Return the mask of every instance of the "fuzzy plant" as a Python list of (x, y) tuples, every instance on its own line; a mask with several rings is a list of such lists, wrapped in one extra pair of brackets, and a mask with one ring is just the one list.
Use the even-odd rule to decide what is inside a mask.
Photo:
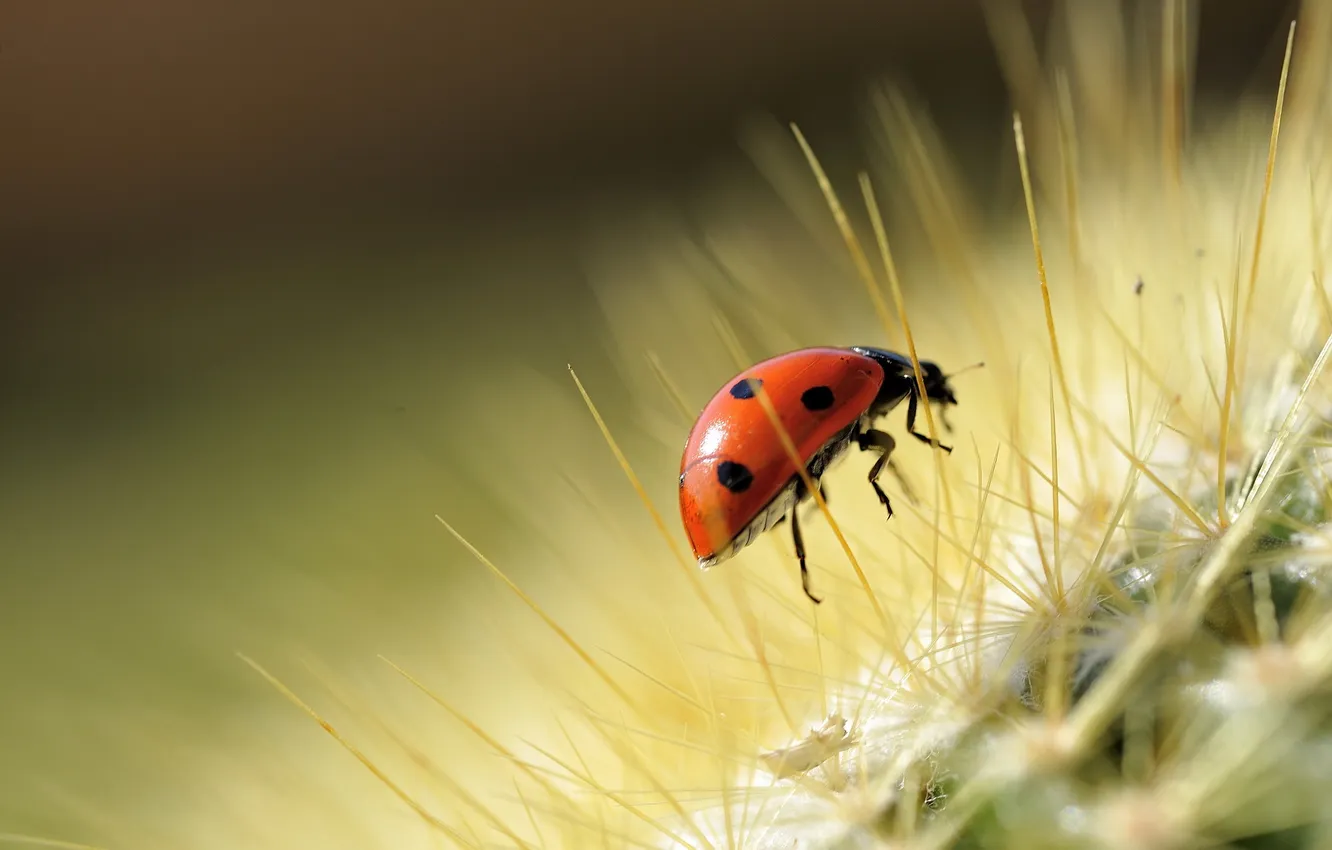
[[(992, 381), (1012, 399), (1033, 397), (1018, 378), (1034, 383), (1046, 409), (1036, 416), (999, 404), (1000, 437), (1017, 459), (1007, 480), (978, 454), (973, 476), (928, 524), (934, 547), (921, 559), (935, 578), (927, 613), (893, 636), (851, 681), (824, 685), (837, 709), (789, 745), (757, 754), (757, 768), (729, 790), (730, 800), (691, 815), (659, 846), (785, 848), (1283, 848), (1332, 846), (1332, 738), (1332, 597), (1328, 596), (1329, 384), (1324, 374), (1332, 343), (1321, 265), (1327, 237), (1319, 210), (1324, 143), (1317, 135), (1327, 68), (1307, 62), (1299, 113), (1286, 111), (1295, 29), (1290, 34), (1264, 157), (1223, 188), (1204, 147), (1185, 143), (1172, 95), (1186, 88), (1170, 62), (1183, 9), (1166, 3), (1159, 97), (1114, 104), (1106, 67), (1059, 68), (1021, 97), (1046, 123), (1046, 204), (1038, 201), (1021, 117), (1013, 137), (1034, 257), (1029, 286), (1005, 285), (974, 327)], [(1048, 361), (1019, 371), (1004, 330), (1015, 312), (1034, 309), (1042, 316)], [(958, 313), (982, 303), (997, 274), (973, 268), (959, 275), (977, 286), (930, 299), (928, 308)], [(900, 124), (890, 131), (911, 175), (934, 174), (919, 132)], [(906, 315), (880, 216), (870, 207), (883, 268), (862, 268), (871, 291), (884, 276)], [(808, 147), (804, 149), (854, 253), (860, 250), (832, 189)], [(946, 221), (945, 199), (920, 177), (913, 201)], [(1111, 145), (1088, 140), (1086, 125), (1106, 118)], [(1098, 15), (1068, 8), (1072, 29), (1096, 26)], [(1324, 36), (1326, 9), (1306, 8), (1316, 38)], [(1302, 127), (1289, 155), (1280, 133), (1293, 122)], [(752, 784), (761, 776), (767, 790), (758, 805)], [(1165, 135), (1142, 145), (1146, 126)], [(1303, 188), (1304, 210), (1288, 206)]]
[[(535, 775), (523, 756), (505, 751), (548, 797), (528, 811), (563, 811), (561, 835), (509, 836), (521, 846), (626, 846), (767, 850), (871, 850), (875, 848), (1332, 848), (1332, 600), (1328, 585), (1329, 437), (1332, 312), (1321, 270), (1328, 237), (1322, 214), (1328, 8), (1309, 4), (1262, 104), (1248, 102), (1204, 132), (1189, 128), (1190, 7), (1169, 2), (1132, 8), (1067, 4), (1059, 21), (1067, 38), (1040, 74), (1020, 17), (996, 5), (990, 15), (1019, 105), (1008, 154), (1022, 203), (1017, 227), (981, 228), (920, 109), (889, 85), (872, 98), (880, 170), (848, 183), (860, 208), (846, 201), (801, 134), (763, 137), (773, 183), (808, 209), (815, 186), (886, 337), (914, 356), (987, 364), (958, 383), (961, 452), (901, 462), (934, 489), (894, 528), (855, 513), (852, 474), (837, 476), (838, 510), (815, 505), (831, 533), (816, 536), (825, 575), (840, 577), (831, 611), (804, 610), (789, 581), (767, 592), (791, 557), (777, 551), (758, 574), (728, 580), (735, 607), (716, 617), (743, 625), (734, 650), (715, 644), (706, 671), (675, 685), (662, 670), (636, 672), (670, 694), (674, 710), (646, 709), (628, 692), (580, 708), (619, 763), (619, 787), (584, 763), (543, 752), (561, 780)], [(792, 296), (764, 271), (761, 258), (718, 259), (733, 280), (709, 307), (727, 317)], [(932, 255), (901, 272), (885, 220), (909, 221)], [(716, 323), (734, 368), (753, 360), (740, 339), (778, 348), (751, 322)], [(749, 672), (721, 673), (729, 651), (744, 653)], [(661, 387), (674, 386), (660, 354), (653, 359)], [(683, 766), (702, 752), (714, 767)]]
[[(1192, 99), (1193, 4), (1065, 4), (1044, 63), (1014, 6), (987, 7), (1016, 108), (1000, 170), (1010, 203), (988, 222), (920, 104), (889, 83), (872, 92), (868, 170), (829, 176), (800, 130), (758, 125), (747, 138), (753, 159), (818, 248), (804, 265), (763, 247), (788, 238), (777, 218), (713, 216), (702, 244), (666, 249), (655, 221), (634, 251), (626, 224), (596, 270), (640, 428), (673, 449), (708, 392), (759, 354), (819, 341), (884, 345), (956, 370), (977, 360), (985, 367), (958, 377), (952, 455), (901, 445), (895, 457), (917, 493), (885, 524), (854, 460), (828, 474), (835, 502), (816, 501), (804, 522), (815, 582), (828, 601), (815, 610), (799, 592), (788, 542), (778, 531), (737, 560), (701, 574), (684, 559), (670, 492), (671, 455), (621, 443), (597, 405), (610, 391), (574, 375), (574, 385), (628, 479), (613, 500), (640, 499), (632, 561), (603, 556), (635, 574), (588, 589), (599, 601), (574, 603), (516, 580), (443, 516), (461, 556), (476, 559), (530, 614), (543, 643), (548, 737), (508, 740), (454, 706), (446, 688), (398, 670), (495, 755), (513, 785), (486, 798), (456, 777), (430, 802), (355, 751), (444, 842), (460, 847), (795, 849), (1332, 847), (1332, 481), (1327, 474), (1332, 302), (1323, 280), (1331, 7), (1308, 3), (1263, 96), (1208, 110)], [(926, 412), (926, 429), (941, 435), (941, 417)]]
[[(499, 491), (522, 505), (527, 534), (483, 541), (465, 511), (439, 512), (439, 549), (478, 582), (452, 602), (468, 629), (405, 658), (362, 634), (380, 677), (341, 675), (331, 702), (277, 669), (276, 650), (247, 652), (246, 661), (341, 743), (298, 744), (284, 731), (280, 794), (260, 793), (245, 769), (211, 772), (214, 794), (243, 810), (245, 846), (764, 850), (942, 850), (946, 848), (1332, 848), (1332, 375), (1332, 295), (1327, 289), (1332, 3), (1305, 1), (1282, 59), (1250, 97), (1220, 104), (1195, 100), (1192, 61), (1199, 3), (1062, 3), (1042, 51), (1014, 2), (985, 4), (1014, 107), (1011, 131), (984, 174), (955, 162), (926, 105), (890, 82), (866, 99), (867, 146), (859, 163), (824, 162), (799, 129), (755, 121), (742, 138), (764, 188), (721, 181), (699, 201), (689, 229), (658, 209), (608, 224), (587, 259), (618, 373), (579, 366), (542, 387), (543, 484)], [(896, 494), (888, 521), (865, 481), (868, 461), (849, 457), (825, 477), (831, 497), (801, 509), (818, 607), (804, 597), (784, 525), (718, 568), (703, 573), (687, 558), (674, 502), (680, 446), (701, 404), (735, 372), (768, 354), (809, 344), (883, 345), (956, 372), (950, 455), (902, 439), (894, 456), (915, 497)], [(303, 828), (279, 829), (300, 788), (319, 785), (327, 795)], [(451, 653), (484, 659), (472, 675), (441, 659)], [(217, 830), (190, 846), (238, 846)], [(923, 429), (942, 437), (944, 420), (926, 408)], [(500, 645), (518, 660), (524, 682), (498, 660)], [(566, 464), (548, 450), (567, 437)]]

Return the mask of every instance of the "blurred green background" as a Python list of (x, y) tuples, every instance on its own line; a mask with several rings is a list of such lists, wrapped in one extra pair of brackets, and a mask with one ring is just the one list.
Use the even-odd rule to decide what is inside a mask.
[[(564, 364), (574, 362), (644, 469), (672, 472), (671, 429), (644, 425), (621, 391), (606, 314), (591, 287), (586, 249), (611, 224), (651, 208), (685, 228), (702, 227), (707, 190), (724, 173), (759, 181), (734, 139), (738, 120), (755, 108), (801, 124), (838, 174), (850, 175), (864, 155), (855, 138), (858, 85), (871, 72), (899, 75), (922, 97), (979, 182), (987, 179), (1007, 128), (1009, 110), (979, 6), (965, 2), (694, 3), (518, 0), (465, 6), (420, 0), (67, 3), (9, 4), (0, 16), (2, 303), (0, 307), (0, 829), (63, 834), (67, 816), (94, 800), (122, 817), (145, 781), (179, 774), (191, 739), (226, 740), (256, 702), (277, 703), (231, 655), (312, 646), (325, 656), (448, 655), (466, 681), (508, 687), (467, 644), (423, 645), (407, 623), (443, 620), (454, 635), (475, 634), (485, 616), (460, 601), (492, 584), (478, 569), (447, 572), (463, 560), (431, 514), (444, 514), (501, 563), (540, 535), (560, 535), (559, 519), (546, 514), (560, 472), (578, 468), (609, 482), (619, 475), (568, 381)], [(1207, 86), (1236, 87), (1279, 58), (1285, 4), (1212, 2), (1203, 10), (1199, 78)], [(663, 474), (649, 483), (668, 506), (671, 480)], [(1024, 4), (1042, 27), (1048, 3)], [(635, 286), (631, 256), (616, 272)]]

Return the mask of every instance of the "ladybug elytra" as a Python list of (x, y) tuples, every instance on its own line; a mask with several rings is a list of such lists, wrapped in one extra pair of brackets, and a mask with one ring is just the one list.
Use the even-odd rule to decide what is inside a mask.
[[(915, 429), (920, 398), (915, 369), (910, 357), (874, 347), (816, 347), (787, 352), (756, 364), (727, 382), (703, 409), (688, 438), (681, 463), (679, 496), (683, 523), (699, 566), (705, 570), (731, 557), (773, 527), (789, 519), (804, 592), (815, 603), (822, 601), (812, 593), (796, 509), (811, 495), (757, 396), (761, 386), (805, 465), (809, 478), (825, 493), (819, 477), (852, 446), (878, 454), (867, 480), (891, 518), (891, 502), (877, 481), (886, 467), (901, 479), (890, 458), (896, 444), (891, 434), (872, 428), (872, 422), (907, 401), (907, 431), (918, 440), (948, 452), (952, 450)], [(935, 363), (919, 361), (928, 401), (948, 405), (958, 404), (946, 376)]]

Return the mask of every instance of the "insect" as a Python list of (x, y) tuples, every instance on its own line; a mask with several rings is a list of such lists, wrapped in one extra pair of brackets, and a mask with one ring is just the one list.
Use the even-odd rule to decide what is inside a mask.
[[(707, 569), (729, 559), (777, 524), (789, 520), (805, 594), (816, 604), (822, 601), (811, 592), (809, 573), (796, 509), (811, 495), (757, 394), (763, 390), (821, 495), (827, 496), (819, 477), (852, 446), (878, 454), (867, 479), (891, 519), (892, 503), (877, 481), (886, 467), (895, 474), (910, 499), (911, 495), (890, 457), (897, 443), (891, 435), (870, 426), (905, 400), (907, 432), (924, 443), (951, 453), (952, 449), (915, 430), (920, 398), (915, 369), (910, 357), (874, 347), (813, 347), (781, 354), (750, 367), (723, 386), (701, 412), (688, 437), (681, 462), (679, 492), (682, 521), (700, 568)], [(928, 400), (945, 406), (958, 404), (946, 376), (934, 362), (919, 361)]]

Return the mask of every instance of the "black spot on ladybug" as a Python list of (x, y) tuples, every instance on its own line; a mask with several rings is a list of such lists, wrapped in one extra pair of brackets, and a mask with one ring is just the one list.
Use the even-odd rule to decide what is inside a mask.
[(801, 402), (808, 411), (821, 411), (829, 409), (833, 405), (835, 398), (832, 390), (827, 386), (820, 385), (809, 388), (801, 395)]
[(762, 386), (762, 379), (741, 379), (730, 388), (730, 395), (734, 398), (740, 400), (745, 400), (754, 398), (756, 394), (757, 388)]
[(753, 474), (747, 467), (742, 464), (730, 461), (723, 461), (718, 465), (717, 474), (718, 479), (722, 486), (733, 493), (744, 493), (753, 483)]

